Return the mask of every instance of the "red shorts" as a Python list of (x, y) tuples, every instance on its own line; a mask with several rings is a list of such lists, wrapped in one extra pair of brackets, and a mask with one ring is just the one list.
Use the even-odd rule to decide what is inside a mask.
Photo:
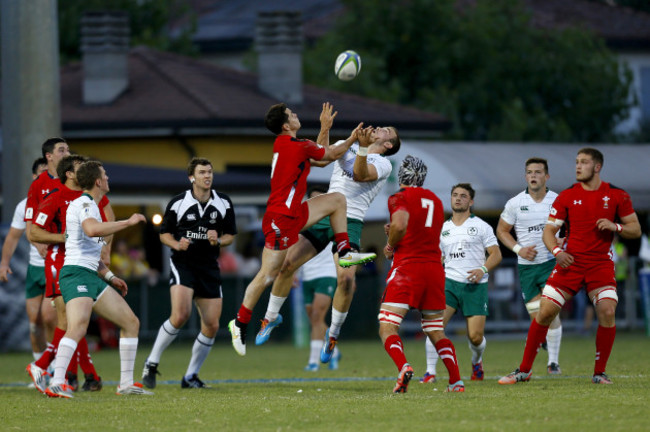
[(558, 265), (556, 265), (546, 283), (551, 286), (573, 295), (577, 294), (581, 288), (585, 288), (587, 292), (606, 286), (611, 286), (616, 287), (615, 270), (614, 263), (611, 259), (595, 260), (592, 259), (587, 261), (580, 261), (576, 260), (572, 265), (567, 268), (562, 268)]
[(266, 212), (263, 218), (262, 227), (265, 238), (265, 248), (273, 250), (283, 250), (287, 249), (298, 241), (298, 235), (308, 221), (309, 213), (309, 208), (307, 202), (303, 202), (299, 208), (296, 216), (293, 217), (286, 215), (273, 212)]
[(388, 274), (386, 282), (386, 288), (383, 295), (382, 303), (392, 303), (407, 304), (411, 307), (420, 310), (444, 310), (446, 306), (445, 301), (445, 279), (444, 268), (440, 262), (429, 262), (425, 263), (410, 263), (402, 264), (397, 267), (392, 267)]
[(60, 270), (56, 268), (53, 264), (49, 263), (45, 266), (45, 275), (46, 281), (45, 296), (48, 298), (53, 298), (61, 295), (59, 285), (58, 274)]

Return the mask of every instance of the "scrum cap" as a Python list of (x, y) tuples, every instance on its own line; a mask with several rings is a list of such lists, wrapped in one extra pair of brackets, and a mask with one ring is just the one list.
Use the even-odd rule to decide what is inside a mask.
[(421, 159), (410, 155), (407, 155), (400, 166), (398, 174), (398, 180), (400, 184), (411, 186), (422, 186), (425, 180), (427, 173), (427, 167)]

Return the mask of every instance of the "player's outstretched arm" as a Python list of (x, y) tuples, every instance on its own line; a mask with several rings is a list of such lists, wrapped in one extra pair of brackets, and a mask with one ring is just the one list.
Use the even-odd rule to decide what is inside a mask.
[(326, 148), (326, 152), (321, 161), (332, 161), (340, 159), (357, 139), (357, 135), (359, 131), (362, 127), (364, 123), (360, 123), (352, 132), (350, 136), (342, 143), (335, 145), (329, 146)]
[(110, 235), (120, 231), (124, 229), (142, 222), (146, 222), (144, 215), (136, 213), (132, 215), (129, 219), (112, 222), (101, 222), (96, 219), (92, 218), (85, 219), (82, 223), (82, 228), (85, 234), (90, 237), (102, 237)]
[(334, 119), (338, 113), (333, 110), (333, 106), (328, 102), (324, 102), (322, 110), (320, 117), (321, 128), (317, 139), (317, 143), (326, 148), (330, 147), (329, 146), (329, 132), (333, 124)]
[(372, 143), (372, 133), (374, 129), (371, 126), (360, 130), (357, 133), (357, 137), (359, 144), (359, 151), (356, 156), (353, 168), (353, 180), (359, 182), (368, 182), (378, 180), (378, 175), (376, 167), (372, 164), (368, 164), (367, 159), (367, 149)]

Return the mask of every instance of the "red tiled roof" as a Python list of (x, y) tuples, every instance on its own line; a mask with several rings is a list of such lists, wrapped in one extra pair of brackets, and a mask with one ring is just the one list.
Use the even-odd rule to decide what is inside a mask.
[[(129, 88), (111, 104), (98, 106), (85, 105), (82, 100), (82, 90), (83, 71), (80, 63), (63, 66), (61, 76), (62, 100), (62, 117), (65, 131), (90, 129), (166, 126), (241, 127), (263, 129), (263, 117), (269, 106), (279, 102), (258, 90), (257, 75), (230, 69), (184, 56), (158, 51), (144, 47), (132, 48), (128, 56)], [(303, 126), (316, 127), (323, 101), (330, 101), (339, 113), (335, 121), (335, 126), (348, 126), (363, 121), (367, 124), (393, 124), (399, 127), (431, 134), (449, 128), (449, 123), (443, 116), (407, 107), (305, 85), (303, 89), (304, 104), (294, 107), (300, 113)]]

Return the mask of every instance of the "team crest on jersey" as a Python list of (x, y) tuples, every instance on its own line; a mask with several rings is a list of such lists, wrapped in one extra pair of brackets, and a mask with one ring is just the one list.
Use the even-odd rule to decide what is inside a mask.
[(450, 235), (450, 231), (448, 230), (444, 231), (443, 231), (441, 235), (443, 236), (441, 237), (446, 237)]
[(529, 210), (528, 206), (521, 206), (520, 209), (521, 212), (528, 212)]
[(555, 215), (557, 214), (557, 210), (553, 207), (551, 205), (550, 211), (550, 215), (556, 216)]
[(77, 287), (77, 291), (80, 293), (87, 293), (88, 291), (87, 286), (85, 285), (78, 285)]
[(603, 207), (604, 209), (608, 209), (608, 203), (610, 199), (608, 196), (606, 196), (602, 198), (603, 200)]
[(33, 215), (33, 209), (31, 208), (27, 208), (25, 215), (26, 220), (27, 219), (31, 219)]
[(467, 231), (468, 235), (473, 236), (474, 236), (478, 235), (478, 231), (476, 227), (469, 227)]
[(210, 213), (210, 217), (211, 219), (215, 219), (216, 220), (218, 216), (218, 212), (216, 211), (214, 211)]
[(191, 213), (187, 215), (187, 220), (190, 221), (196, 221), (196, 215)]

